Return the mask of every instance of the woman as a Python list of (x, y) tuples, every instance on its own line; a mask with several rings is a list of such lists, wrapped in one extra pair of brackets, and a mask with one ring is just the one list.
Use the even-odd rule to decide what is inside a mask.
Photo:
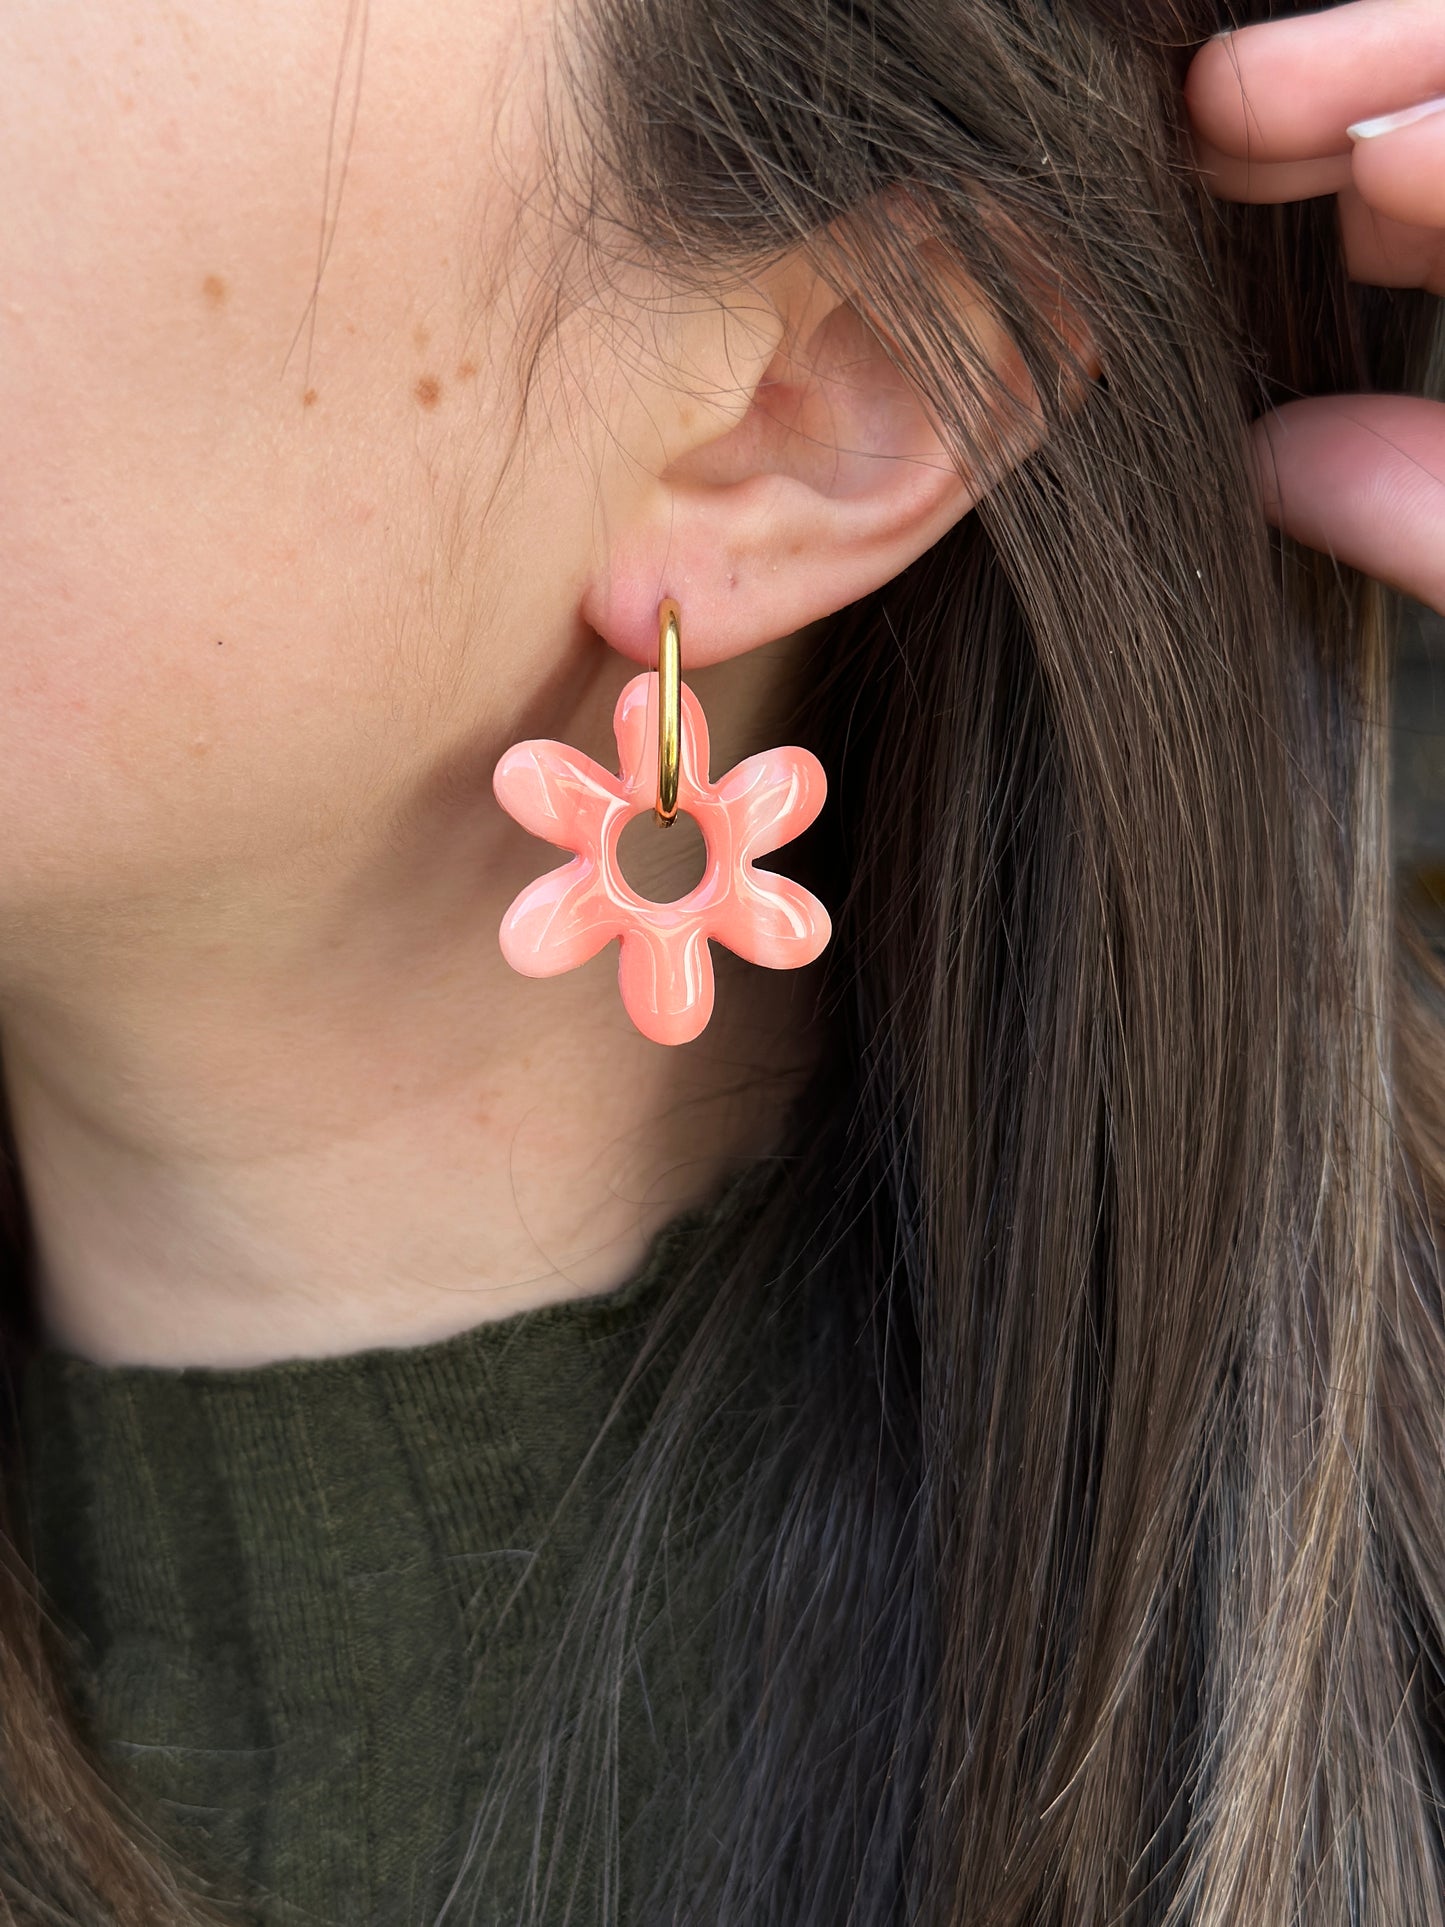
[[(55, 8), (1, 5), (5, 502), (0, 1017), (15, 1163), (8, 1250), (11, 1535), (1, 1621), (4, 1903), (17, 1922), (1031, 1923), (1440, 1922), (1445, 1563), (1439, 1050), (1428, 959), (1393, 938), (1385, 798), (1386, 582), (1445, 603), (1440, 410), (1419, 397), (1445, 261), (1445, 114), (1380, 120), (1445, 95), (1445, 23), (1434, 0), (1367, 0), (1217, 39), (1212, 0), (591, 0), (575, 10), (459, 0), (304, 9)], [(833, 935), (817, 962), (763, 969), (719, 949), (710, 1023), (697, 977), (619, 1002), (612, 950), (540, 984), (510, 969), (496, 934), (510, 906), (557, 858), (497, 805), (491, 777), (518, 744), (558, 740), (613, 773), (613, 705), (654, 659), (668, 597), (719, 775), (776, 744), (817, 755), (830, 793), (816, 826), (772, 861), (828, 907)], [(645, 898), (678, 899), (698, 876), (697, 837), (637, 813), (619, 860)], [(649, 995), (695, 1033), (675, 1049), (645, 1037)]]

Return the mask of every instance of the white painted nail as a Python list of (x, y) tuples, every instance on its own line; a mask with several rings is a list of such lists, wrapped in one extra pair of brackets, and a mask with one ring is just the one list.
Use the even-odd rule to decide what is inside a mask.
[(1445, 95), (1394, 113), (1359, 122), (1348, 127), (1346, 133), (1353, 139), (1370, 139), (1391, 133), (1445, 110)]

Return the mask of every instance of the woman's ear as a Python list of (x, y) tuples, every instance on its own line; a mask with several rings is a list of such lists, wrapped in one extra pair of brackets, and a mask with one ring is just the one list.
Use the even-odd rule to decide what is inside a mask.
[(696, 302), (667, 311), (659, 329), (656, 367), (630, 366), (621, 422), (613, 413), (599, 461), (595, 550), (580, 614), (620, 653), (648, 665), (656, 652), (656, 608), (664, 594), (678, 598), (686, 622), (689, 661), (700, 667), (795, 631), (880, 587), (918, 557), (969, 510), (1003, 467), (1023, 459), (1044, 434), (1042, 412), (1016, 347), (975, 292), (946, 277), (951, 324), (967, 331), (975, 354), (998, 376), (1007, 405), (990, 438), (996, 452), (988, 477), (960, 472), (926, 406), (862, 314), (800, 252), (713, 303)]

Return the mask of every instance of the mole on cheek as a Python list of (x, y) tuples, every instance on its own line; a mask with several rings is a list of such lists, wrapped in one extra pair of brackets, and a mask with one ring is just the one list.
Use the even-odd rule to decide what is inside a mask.
[(433, 375), (423, 375), (416, 381), (413, 391), (417, 403), (423, 408), (429, 410), (435, 408), (440, 398), (441, 389), (439, 381)]
[(217, 310), (225, 304), (228, 293), (227, 284), (223, 278), (214, 274), (207, 274), (202, 283), (202, 294), (208, 305)]

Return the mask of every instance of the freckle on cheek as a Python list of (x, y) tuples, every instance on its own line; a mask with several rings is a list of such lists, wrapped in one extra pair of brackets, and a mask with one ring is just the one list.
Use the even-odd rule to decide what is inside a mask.
[(219, 308), (225, 304), (228, 293), (227, 284), (223, 278), (215, 274), (207, 274), (202, 283), (202, 294), (209, 306)]
[(458, 366), (456, 371), (457, 379), (462, 380), (469, 380), (476, 376), (478, 370), (476, 362), (470, 359), (465, 359)]
[(429, 410), (435, 408), (440, 398), (441, 389), (439, 381), (432, 375), (424, 375), (416, 381), (413, 391), (417, 403), (423, 408)]
[(309, 408), (316, 404), (317, 398), (317, 391), (314, 387), (306, 389), (303, 395), (302, 400), (303, 407)]

